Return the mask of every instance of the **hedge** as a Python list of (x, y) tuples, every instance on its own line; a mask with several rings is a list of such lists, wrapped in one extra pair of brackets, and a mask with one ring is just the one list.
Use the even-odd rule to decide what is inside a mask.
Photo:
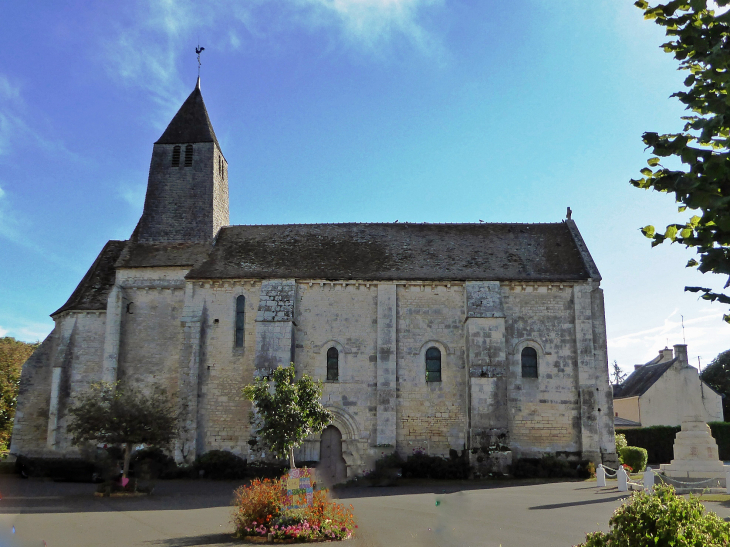
[[(678, 426), (653, 426), (644, 428), (626, 429), (616, 429), (616, 433), (625, 435), (628, 445), (647, 449), (649, 463), (653, 464), (662, 463), (669, 463), (673, 458), (673, 447), (676, 434), (682, 428)], [(709, 422), (712, 435), (718, 444), (720, 460), (730, 460), (730, 422)]]

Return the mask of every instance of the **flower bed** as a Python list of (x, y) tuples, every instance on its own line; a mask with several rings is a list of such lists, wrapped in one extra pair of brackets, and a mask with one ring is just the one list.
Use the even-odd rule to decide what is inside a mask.
[(298, 509), (285, 509), (285, 478), (276, 480), (266, 479), (262, 480), (256, 479), (249, 485), (241, 487), (235, 491), (235, 509), (233, 517), (237, 537), (257, 536), (268, 537), (270, 533), (274, 539), (302, 541), (341, 540), (348, 539), (356, 527), (352, 510), (352, 506), (346, 507), (330, 500), (326, 490), (314, 490), (312, 505)]

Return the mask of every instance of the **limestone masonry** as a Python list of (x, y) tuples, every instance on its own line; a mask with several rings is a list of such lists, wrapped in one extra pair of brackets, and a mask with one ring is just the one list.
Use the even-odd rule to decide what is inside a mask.
[[(498, 443), (510, 448), (514, 457), (554, 454), (615, 463), (612, 398), (609, 385), (601, 278), (573, 220), (549, 224), (339, 224), (228, 226), (228, 167), (211, 126), (198, 84), (153, 149), (144, 212), (129, 241), (109, 241), (65, 305), (52, 314), (55, 328), (24, 366), (10, 453), (51, 457), (78, 455), (67, 434), (68, 409), (78, 394), (94, 382), (119, 380), (144, 386), (160, 383), (175, 395), (182, 417), (173, 456), (182, 463), (213, 449), (228, 450), (254, 460), (262, 455), (249, 449), (251, 404), (240, 395), (243, 385), (293, 360), (298, 370), (324, 382), (323, 400), (333, 413), (336, 439), (342, 438), (342, 452), (326, 458), (344, 458), (348, 477), (370, 468), (375, 457), (395, 449), (405, 457), (417, 450), (440, 456), (467, 449), (473, 459)], [(324, 460), (318, 438), (309, 439), (298, 452), (302, 460)]]

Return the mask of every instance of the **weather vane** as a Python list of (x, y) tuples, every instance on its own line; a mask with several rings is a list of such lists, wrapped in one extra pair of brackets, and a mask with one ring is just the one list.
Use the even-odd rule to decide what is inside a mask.
[(200, 47), (199, 43), (195, 51), (196, 51), (198, 63), (198, 77), (200, 77), (200, 71), (201, 63), (200, 56), (201, 52), (205, 49), (204, 47)]

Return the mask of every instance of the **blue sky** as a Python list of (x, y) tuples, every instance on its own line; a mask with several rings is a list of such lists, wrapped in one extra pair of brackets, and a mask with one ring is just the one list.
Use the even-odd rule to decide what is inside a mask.
[(14, 2), (4, 5), (0, 28), (4, 40), (0, 74), (0, 334), (31, 341), (45, 337), (54, 325), (48, 314), (63, 304), (108, 239), (128, 239), (141, 213), (152, 145), (194, 86), (197, 74), (196, 43), (203, 45), (202, 92), (229, 168), (231, 224), (334, 222), (558, 222), (569, 206), (603, 276), (610, 359), (628, 369), (653, 357), (661, 347), (682, 342), (681, 315), (692, 362), (707, 362), (730, 345), (730, 328), (719, 319), (726, 310), (682, 291), (685, 285), (721, 286), (723, 281), (683, 268), (693, 253), (676, 245), (652, 248), (637, 228), (650, 223), (660, 226), (682, 219), (671, 196), (634, 189), (629, 183), (648, 159), (640, 135), (645, 131), (669, 132), (681, 129), (682, 106), (669, 95), (682, 88), (683, 75), (672, 58), (659, 48), (665, 36), (627, 0), (579, 0), (264, 0), (71, 2)]

